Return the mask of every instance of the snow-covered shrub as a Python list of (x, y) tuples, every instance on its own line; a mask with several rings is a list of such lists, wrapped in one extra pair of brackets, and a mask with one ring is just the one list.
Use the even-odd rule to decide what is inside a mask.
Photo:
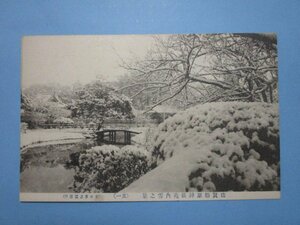
[(72, 119), (63, 117), (61, 117), (56, 119), (52, 122), (59, 124), (74, 124), (74, 121)]
[(73, 117), (91, 120), (95, 122), (99, 119), (99, 117), (119, 119), (133, 119), (134, 117), (130, 99), (124, 95), (117, 93), (117, 91), (110, 87), (104, 84), (100, 81), (95, 81), (85, 85), (76, 92), (75, 104), (72, 109), (72, 113)]
[(78, 165), (76, 168), (75, 180), (73, 184), (73, 188), (75, 192), (117, 192), (119, 191), (137, 179), (148, 171), (148, 157), (147, 153), (144, 149), (133, 146), (125, 146), (121, 148), (111, 145), (105, 145), (101, 146), (96, 146), (85, 152), (80, 154), (78, 161)]
[(157, 132), (154, 136), (154, 145), (152, 153), (152, 162), (153, 166), (157, 166), (173, 157), (178, 157), (178, 168), (181, 168), (180, 155), (184, 152), (189, 151), (191, 155), (193, 167), (187, 174), (189, 182), (186, 186), (186, 191), (223, 191), (232, 190), (236, 191), (249, 190), (253, 191), (266, 190), (279, 190), (279, 145), (278, 104), (256, 103), (227, 102), (225, 103), (209, 103), (191, 108), (168, 119), (159, 126)]

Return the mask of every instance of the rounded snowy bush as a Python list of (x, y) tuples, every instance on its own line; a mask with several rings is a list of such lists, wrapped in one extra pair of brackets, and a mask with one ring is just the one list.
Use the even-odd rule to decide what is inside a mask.
[(257, 103), (228, 102), (224, 103), (209, 103), (191, 108), (168, 119), (159, 126), (158, 130), (154, 136), (154, 147), (152, 153), (152, 166), (157, 166), (171, 158), (178, 157), (178, 171), (181, 167), (180, 156), (183, 153), (191, 155), (193, 166), (187, 175), (189, 182), (186, 186), (186, 191), (198, 190), (199, 191), (242, 191), (246, 190), (251, 191), (279, 190), (279, 147), (278, 104)]
[(76, 192), (117, 192), (119, 191), (137, 179), (148, 171), (148, 159), (147, 154), (144, 149), (133, 146), (126, 146), (122, 148), (111, 145), (103, 145), (94, 147), (79, 155), (78, 161), (78, 165), (76, 168), (75, 180), (73, 184), (73, 190)]

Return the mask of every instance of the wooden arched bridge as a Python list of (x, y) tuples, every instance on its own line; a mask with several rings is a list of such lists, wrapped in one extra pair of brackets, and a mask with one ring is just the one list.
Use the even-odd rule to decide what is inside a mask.
[(131, 144), (131, 140), (132, 134), (140, 134), (139, 132), (129, 131), (130, 130), (114, 129), (106, 129), (104, 130), (96, 131), (97, 139), (100, 143), (111, 144), (129, 145)]

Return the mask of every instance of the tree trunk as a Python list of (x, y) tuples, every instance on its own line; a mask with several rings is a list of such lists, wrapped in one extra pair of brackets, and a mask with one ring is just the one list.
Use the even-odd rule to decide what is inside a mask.
[(271, 85), (269, 87), (269, 93), (270, 101), (272, 104), (274, 100), (273, 99), (273, 89)]

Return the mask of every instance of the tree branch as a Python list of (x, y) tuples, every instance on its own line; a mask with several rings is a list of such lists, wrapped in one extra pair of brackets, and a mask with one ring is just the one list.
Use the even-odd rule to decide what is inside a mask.
[(158, 88), (161, 87), (165, 87), (169, 85), (168, 83), (164, 82), (143, 82), (139, 83), (135, 83), (127, 86), (125, 86), (115, 91), (118, 92), (119, 92), (125, 89), (127, 89), (131, 87), (139, 86), (144, 85), (151, 85), (155, 84), (158, 85), (160, 84), (165, 86), (157, 86)]
[(219, 87), (223, 89), (230, 89), (233, 87), (227, 83), (218, 81), (210, 80), (211, 79), (201, 78), (189, 77), (191, 81), (194, 81), (202, 83), (207, 84), (213, 85)]
[(187, 81), (182, 85), (182, 87), (175, 92), (175, 93), (168, 97), (167, 97), (153, 105), (148, 109), (144, 112), (142, 113), (146, 113), (150, 111), (157, 106), (171, 99), (177, 95), (184, 89), (187, 84), (188, 84), (189, 80), (185, 80)]

